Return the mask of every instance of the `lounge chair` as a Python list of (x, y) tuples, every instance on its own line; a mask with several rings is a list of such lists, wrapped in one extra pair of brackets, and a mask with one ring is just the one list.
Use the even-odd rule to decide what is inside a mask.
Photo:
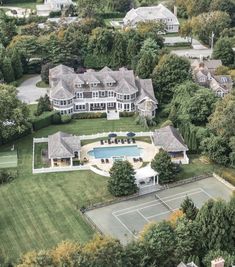
[(122, 139), (121, 138), (121, 143), (124, 144), (124, 140)]
[(130, 139), (127, 139), (127, 143), (130, 144), (131, 143)]
[(103, 159), (101, 159), (101, 163), (105, 163), (105, 160)]
[(133, 137), (132, 142), (135, 143), (136, 143), (135, 139)]
[(115, 144), (118, 144), (118, 140), (116, 138), (115, 140)]
[(108, 140), (108, 144), (111, 144), (111, 140), (109, 138)]
[(139, 161), (142, 162), (143, 162), (143, 161), (142, 157), (139, 157)]
[(102, 140), (100, 140), (100, 144), (103, 145), (104, 143), (104, 141)]
[(108, 163), (109, 163), (109, 159), (106, 159), (105, 162)]

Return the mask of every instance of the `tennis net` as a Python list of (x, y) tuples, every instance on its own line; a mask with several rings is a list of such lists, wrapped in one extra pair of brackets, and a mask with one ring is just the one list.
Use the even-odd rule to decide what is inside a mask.
[(155, 198), (166, 207), (169, 211), (173, 211), (173, 208), (172, 208), (162, 199), (156, 194), (155, 193)]

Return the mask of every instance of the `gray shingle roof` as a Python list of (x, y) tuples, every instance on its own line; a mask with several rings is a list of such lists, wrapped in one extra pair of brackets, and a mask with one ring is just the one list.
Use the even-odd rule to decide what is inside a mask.
[(188, 149), (187, 145), (185, 144), (183, 139), (179, 132), (174, 127), (170, 126), (166, 126), (166, 127), (159, 129), (156, 130), (153, 135), (154, 144), (157, 146), (162, 147), (165, 151), (170, 152), (174, 152), (187, 151)]
[(74, 157), (74, 152), (79, 151), (81, 147), (80, 138), (77, 136), (73, 136), (73, 135), (62, 132), (60, 132), (60, 131), (56, 133), (48, 136), (48, 153), (49, 159), (54, 158), (65, 158)]
[(171, 24), (179, 25), (179, 22), (176, 16), (167, 8), (164, 5), (160, 4), (156, 6), (140, 7), (136, 9), (132, 9), (128, 12), (123, 20), (125, 25), (126, 24), (130, 23), (133, 24), (136, 22), (143, 21), (147, 21), (165, 19), (171, 19)]
[[(60, 65), (50, 70), (50, 78), (55, 86), (50, 90), (50, 94), (51, 98), (56, 99), (71, 99), (72, 95), (73, 97), (77, 91), (81, 91), (85, 92), (87, 91), (108, 90), (112, 90), (117, 93), (124, 94), (131, 94), (138, 93), (140, 102), (143, 98), (147, 96), (153, 100), (157, 105), (157, 101), (154, 95), (154, 93), (151, 79), (142, 79), (136, 78), (133, 71), (125, 68), (121, 68), (116, 71), (114, 71), (107, 67), (105, 67), (100, 71), (97, 72), (92, 70), (86, 72), (82, 74), (76, 74), (73, 69), (67, 67), (62, 65)], [(75, 86), (76, 83), (80, 83), (80, 81), (84, 81), (84, 86), (77, 88)], [(98, 85), (94, 87), (89, 86), (92, 82)], [(114, 85), (110, 87), (108, 83), (113, 83)]]

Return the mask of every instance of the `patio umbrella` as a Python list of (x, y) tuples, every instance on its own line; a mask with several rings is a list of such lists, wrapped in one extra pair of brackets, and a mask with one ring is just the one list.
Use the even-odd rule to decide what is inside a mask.
[(127, 135), (129, 137), (134, 137), (136, 134), (132, 132), (128, 132)]
[(115, 133), (111, 133), (107, 136), (110, 138), (114, 138), (117, 137), (117, 134)]

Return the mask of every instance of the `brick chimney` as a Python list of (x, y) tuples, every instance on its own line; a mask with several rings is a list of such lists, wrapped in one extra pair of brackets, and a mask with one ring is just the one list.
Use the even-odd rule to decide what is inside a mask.
[(223, 258), (218, 258), (212, 261), (211, 262), (211, 267), (224, 267), (224, 264), (225, 262)]

